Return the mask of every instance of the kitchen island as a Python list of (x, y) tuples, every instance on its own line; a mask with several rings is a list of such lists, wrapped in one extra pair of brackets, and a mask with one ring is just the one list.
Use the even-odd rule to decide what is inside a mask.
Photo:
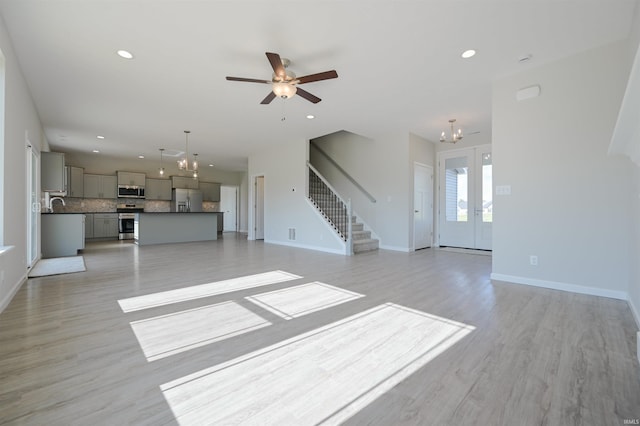
[(179, 213), (163, 212), (153, 213), (137, 213), (134, 223), (134, 240), (138, 245), (142, 245), (204, 241), (217, 240), (219, 213), (209, 212), (201, 212)]
[(41, 213), (41, 246), (42, 258), (51, 258), (71, 256), (76, 256), (79, 250), (84, 249), (85, 231), (85, 215), (80, 213)]

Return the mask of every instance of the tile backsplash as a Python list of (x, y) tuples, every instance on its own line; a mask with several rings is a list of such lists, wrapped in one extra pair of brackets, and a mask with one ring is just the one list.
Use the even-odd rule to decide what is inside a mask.
[[(137, 207), (143, 207), (145, 212), (170, 212), (170, 201), (141, 200), (135, 199), (95, 199), (69, 198), (65, 197), (65, 207), (59, 202), (54, 202), (53, 209), (54, 213), (107, 213), (116, 212), (117, 205), (122, 204), (133, 204)], [(218, 212), (220, 207), (218, 202), (203, 202), (203, 211), (208, 212)]]

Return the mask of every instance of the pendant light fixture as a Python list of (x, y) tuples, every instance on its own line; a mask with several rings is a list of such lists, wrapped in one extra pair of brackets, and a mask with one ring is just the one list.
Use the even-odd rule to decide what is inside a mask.
[(194, 159), (192, 164), (190, 165), (188, 157), (189, 157), (188, 144), (188, 137), (191, 131), (187, 130), (184, 130), (185, 136), (185, 155), (182, 159), (178, 160), (178, 165), (179, 169), (185, 171), (192, 172), (195, 180), (198, 176), (197, 171), (198, 167), (197, 158), (197, 154), (194, 154)]
[(161, 148), (159, 149), (160, 153), (160, 163), (159, 174), (160, 176), (164, 176), (164, 170), (165, 172), (163, 165), (163, 153), (165, 149), (163, 148)]
[(451, 139), (447, 140), (445, 135), (445, 131), (441, 132), (440, 142), (445, 143), (454, 143), (454, 144), (463, 138), (462, 130), (459, 128), (457, 132), (455, 132), (453, 127), (455, 122), (456, 122), (456, 119), (450, 119), (449, 122), (450, 123)]

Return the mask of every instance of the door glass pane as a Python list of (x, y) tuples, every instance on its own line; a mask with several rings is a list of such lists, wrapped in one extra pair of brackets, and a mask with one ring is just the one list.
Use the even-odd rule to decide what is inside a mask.
[(30, 148), (29, 153), (30, 168), (29, 191), (30, 208), (29, 227), (28, 256), (28, 266), (32, 266), (37, 256), (38, 247), (37, 243), (38, 231), (37, 227), (39, 211), (39, 205), (37, 189), (38, 175), (39, 166), (38, 162), (38, 158)]
[(491, 153), (482, 153), (482, 222), (492, 222), (492, 214), (493, 208), (492, 204), (493, 200), (492, 183), (492, 160)]
[(468, 218), (468, 170), (467, 157), (450, 158), (445, 160), (445, 216), (447, 221), (454, 222), (466, 222)]

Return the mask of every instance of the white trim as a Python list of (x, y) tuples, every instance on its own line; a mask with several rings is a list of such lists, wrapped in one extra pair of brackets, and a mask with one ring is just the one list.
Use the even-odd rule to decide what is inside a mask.
[(344, 256), (344, 249), (333, 249), (303, 244), (294, 243), (281, 241), (267, 240), (265, 238), (264, 242), (270, 244), (286, 246), (296, 248), (305, 249), (324, 252), (341, 255)]
[(503, 274), (491, 273), (490, 278), (492, 280), (503, 281), (509, 283), (526, 285), (564, 291), (576, 293), (610, 298), (628, 301), (629, 300), (627, 292), (622, 291), (610, 290), (573, 284), (535, 279), (531, 278), (508, 275)]
[(410, 252), (412, 251), (411, 248), (407, 247), (394, 246), (384, 245), (379, 245), (380, 250), (381, 249), (394, 251), (405, 252)]
[(21, 287), (27, 280), (27, 275), (26, 272), (10, 290), (0, 302), (0, 313), (3, 312), (10, 303), (15, 295)]
[(334, 237), (335, 241), (343, 246), (341, 254), (344, 254), (347, 244), (338, 234), (336, 231), (319, 210), (309, 198), (309, 196), (304, 196), (305, 200), (312, 211), (316, 215), (320, 221), (325, 227), (330, 234)]

